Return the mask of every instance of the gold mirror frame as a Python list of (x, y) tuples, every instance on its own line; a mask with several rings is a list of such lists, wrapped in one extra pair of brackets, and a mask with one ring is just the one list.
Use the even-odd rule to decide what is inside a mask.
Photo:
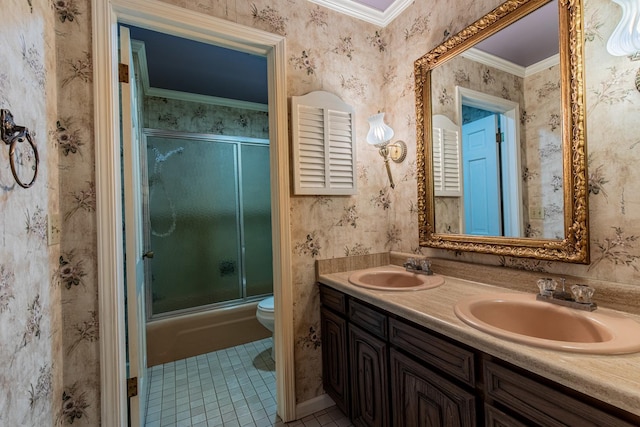
[(459, 251), (477, 252), (497, 255), (589, 264), (588, 203), (588, 189), (585, 136), (585, 119), (583, 53), (583, 17), (582, 0), (559, 0), (559, 24), (562, 119), (564, 214), (565, 237), (561, 240), (505, 237), (492, 237), (457, 234), (443, 234), (435, 232), (435, 208), (433, 180), (431, 83), (431, 70), (552, 0), (508, 0), (419, 59), (414, 63), (416, 100), (419, 242), (420, 246)]

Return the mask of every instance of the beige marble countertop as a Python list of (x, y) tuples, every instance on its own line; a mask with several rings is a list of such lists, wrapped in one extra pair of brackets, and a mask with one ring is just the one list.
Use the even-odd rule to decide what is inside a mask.
[[(556, 382), (640, 416), (640, 353), (621, 355), (590, 355), (551, 350), (515, 343), (501, 339), (475, 329), (462, 322), (454, 313), (454, 304), (463, 298), (480, 294), (514, 292), (516, 291), (444, 275), (446, 283), (438, 288), (419, 291), (379, 291), (362, 288), (348, 283), (348, 277), (353, 271), (336, 273), (319, 274), (318, 281), (322, 283), (461, 342), (477, 349)], [(640, 316), (624, 313), (624, 315), (640, 322)], [(621, 313), (605, 308), (598, 308), (600, 312)]]

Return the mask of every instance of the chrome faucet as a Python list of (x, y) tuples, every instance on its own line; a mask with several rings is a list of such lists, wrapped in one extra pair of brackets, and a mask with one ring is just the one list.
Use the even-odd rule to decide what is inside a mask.
[(590, 300), (595, 290), (587, 285), (576, 284), (571, 286), (571, 292), (567, 292), (564, 278), (560, 278), (561, 290), (556, 290), (557, 284), (556, 280), (549, 278), (542, 278), (536, 281), (540, 292), (536, 297), (537, 300), (551, 303), (577, 309), (589, 311), (593, 311), (597, 309), (597, 305)]
[(402, 265), (405, 267), (406, 271), (411, 272), (416, 274), (433, 275), (433, 271), (431, 269), (431, 261), (427, 259), (422, 259), (408, 258), (406, 262)]

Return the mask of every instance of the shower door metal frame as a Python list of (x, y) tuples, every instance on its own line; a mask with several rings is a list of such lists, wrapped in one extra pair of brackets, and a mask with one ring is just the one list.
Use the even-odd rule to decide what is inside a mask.
[[(151, 278), (152, 278), (150, 263), (145, 264), (147, 322), (168, 318), (246, 303), (258, 301), (271, 294), (263, 294), (250, 297), (246, 297), (246, 285), (244, 231), (244, 209), (242, 197), (242, 157), (240, 147), (244, 145), (267, 146), (271, 145), (269, 139), (238, 136), (196, 133), (148, 128), (143, 128), (141, 142), (145, 146), (140, 148), (146, 153), (148, 137), (172, 138), (190, 141), (221, 143), (229, 144), (235, 146), (234, 157), (237, 191), (236, 189), (237, 205), (236, 223), (238, 231), (237, 238), (239, 242), (238, 257), (240, 268), (240, 275), (238, 283), (241, 296), (240, 298), (193, 307), (175, 310), (169, 312), (154, 314), (153, 310)], [(145, 238), (150, 239), (150, 218), (149, 199), (147, 196), (144, 200), (143, 212), (147, 217), (143, 219), (149, 232), (145, 231)], [(149, 195), (148, 164), (145, 164), (145, 170), (143, 194)], [(145, 244), (146, 250), (152, 250), (149, 239)]]

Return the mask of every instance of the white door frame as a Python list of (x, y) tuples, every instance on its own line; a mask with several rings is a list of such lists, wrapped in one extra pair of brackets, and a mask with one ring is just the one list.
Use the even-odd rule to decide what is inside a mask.
[(247, 52), (266, 56), (268, 66), (269, 130), (271, 145), (270, 153), (274, 270), (275, 328), (277, 405), (279, 415), (285, 422), (296, 418), (291, 251), (291, 242), (289, 224), (289, 167), (287, 114), (285, 41), (283, 37), (153, 0), (92, 0), (92, 13), (95, 157), (96, 168), (97, 266), (100, 326), (101, 420), (104, 426), (127, 426), (127, 412), (124, 297), (124, 263), (122, 223), (120, 139), (120, 110), (118, 88), (118, 58), (117, 31), (118, 23), (126, 23)]
[(515, 200), (519, 202), (506, 212), (505, 235), (524, 237), (523, 203), (522, 194), (520, 132), (519, 120), (520, 116), (520, 108), (519, 103), (456, 85), (456, 106), (457, 122), (462, 129), (462, 104), (501, 114), (507, 118), (500, 123), (507, 144), (503, 145), (502, 159), (503, 172), (508, 177), (503, 184), (503, 190), (501, 197), (505, 200)]

